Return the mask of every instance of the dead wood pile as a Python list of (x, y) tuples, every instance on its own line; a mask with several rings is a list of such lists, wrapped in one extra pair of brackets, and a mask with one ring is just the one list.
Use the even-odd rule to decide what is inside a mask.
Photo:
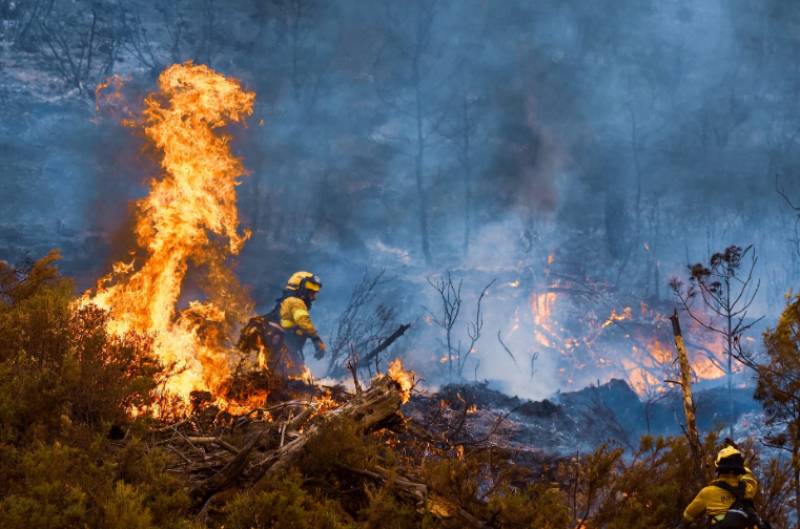
[[(151, 431), (151, 443), (172, 452), (174, 462), (169, 471), (184, 476), (189, 484), (192, 500), (199, 518), (207, 520), (214, 515), (235, 492), (243, 490), (260, 490), (273, 478), (281, 475), (302, 458), (306, 446), (321, 434), (323, 428), (346, 422), (354, 423), (362, 436), (386, 428), (417, 444), (428, 444), (432, 439), (432, 434), (419, 425), (413, 425), (403, 417), (400, 408), (407, 398), (407, 389), (388, 375), (381, 375), (372, 381), (369, 387), (353, 395), (344, 393), (339, 387), (334, 401), (330, 391), (321, 397), (301, 398), (251, 410), (243, 415), (236, 416), (200, 409), (184, 420)], [(370, 468), (343, 467), (346, 471), (383, 485), (389, 485), (397, 494), (413, 502), (420, 511), (424, 510), (438, 517), (457, 520), (468, 527), (488, 527), (485, 523), (470, 515), (467, 511), (433, 491), (416, 475), (404, 476), (375, 464)]]
[(198, 507), (204, 507), (213, 496), (233, 488), (258, 487), (259, 483), (291, 466), (302, 453), (304, 446), (318, 434), (322, 425), (353, 419), (364, 434), (400, 420), (399, 410), (404, 398), (399, 385), (387, 375), (375, 380), (369, 389), (339, 405), (328, 394), (321, 398), (316, 397), (282, 402), (268, 407), (251, 409), (248, 413), (238, 416), (218, 413), (216, 409), (198, 409), (189, 417), (179, 422), (162, 427), (152, 432), (152, 443), (165, 448), (176, 456), (174, 465), (170, 470), (184, 475), (190, 483), (192, 497)]

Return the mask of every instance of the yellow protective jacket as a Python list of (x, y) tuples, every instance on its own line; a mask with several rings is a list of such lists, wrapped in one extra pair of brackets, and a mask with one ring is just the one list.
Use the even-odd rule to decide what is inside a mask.
[(282, 301), (279, 308), (280, 324), (282, 328), (288, 331), (291, 330), (296, 334), (307, 337), (314, 338), (318, 336), (317, 330), (311, 320), (307, 305), (300, 297), (289, 296)]
[[(683, 514), (684, 521), (691, 521), (704, 514), (717, 521), (721, 521), (728, 509), (735, 502), (735, 497), (730, 493), (719, 487), (715, 486), (711, 484), (703, 488), (686, 508)], [(741, 480), (745, 483), (744, 498), (752, 500), (758, 491), (758, 482), (748, 467), (747, 467), (745, 474), (739, 476), (727, 474), (721, 474), (716, 481), (723, 481), (736, 488)]]

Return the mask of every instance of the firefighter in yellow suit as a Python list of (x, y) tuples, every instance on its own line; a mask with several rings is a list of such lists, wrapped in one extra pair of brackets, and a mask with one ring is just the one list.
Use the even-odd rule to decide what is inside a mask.
[(252, 318), (243, 329), (239, 342), (239, 348), (245, 352), (258, 352), (263, 355), (264, 365), (278, 379), (302, 374), (304, 364), (303, 347), (309, 338), (316, 348), (315, 358), (319, 359), (324, 356), (326, 347), (310, 317), (309, 310), (322, 286), (321, 280), (314, 274), (304, 271), (298, 271), (290, 277), (284, 289), (283, 295), (276, 301), (276, 305), (269, 313)]
[(322, 286), (320, 278), (310, 272), (300, 271), (293, 274), (289, 279), (285, 288), (284, 295), (279, 304), (279, 323), (285, 334), (284, 338), (285, 344), (293, 356), (302, 357), (302, 349), (307, 339), (311, 340), (315, 348), (315, 358), (320, 359), (324, 356), (326, 347), (312, 321), (309, 312), (311, 306)]
[(758, 482), (750, 469), (745, 466), (743, 456), (732, 441), (726, 440), (726, 446), (719, 451), (715, 463), (716, 471), (718, 476), (716, 480), (702, 489), (684, 511), (683, 518), (685, 522), (691, 522), (704, 514), (708, 516), (712, 527), (723, 520), (729, 508), (733, 505), (735, 498), (732, 493), (714, 484), (722, 482), (736, 488), (743, 484), (743, 497), (748, 500), (753, 500), (758, 490)]

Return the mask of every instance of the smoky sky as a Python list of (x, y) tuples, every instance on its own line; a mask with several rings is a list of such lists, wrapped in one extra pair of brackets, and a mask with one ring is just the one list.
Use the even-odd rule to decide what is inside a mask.
[[(490, 2), (485, 0), (391, 1), (248, 0), (152, 2), (102, 2), (100, 25), (116, 47), (110, 66), (85, 78), (87, 86), (115, 72), (128, 79), (133, 110), (155, 85), (158, 72), (171, 63), (193, 59), (239, 79), (257, 94), (255, 113), (246, 126), (230, 130), (234, 149), (248, 170), (239, 189), (242, 223), (254, 232), (236, 266), (260, 310), (268, 308), (290, 271), (312, 268), (326, 279), (326, 296), (317, 304), (323, 322), (332, 322), (364, 268), (386, 269), (400, 286), (386, 292), (415, 322), (434, 303), (424, 277), (450, 269), (461, 274), (472, 298), (491, 277), (527, 281), (527, 294), (514, 297), (498, 289), (491, 325), (504, 327), (531, 290), (552, 279), (543, 272), (549, 255), (561, 273), (605, 284), (620, 298), (668, 299), (667, 279), (729, 244), (756, 245), (762, 285), (754, 310), (773, 319), (800, 274), (792, 210), (776, 191), (776, 185), (800, 203), (798, 172), (800, 3), (774, 0), (567, 0)], [(157, 159), (137, 133), (96, 112), (91, 89), (81, 92), (63, 80), (39, 35), (21, 32), (31, 14), (28, 1), (0, 9), (5, 21), (0, 139), (0, 258), (16, 260), (62, 246), (64, 268), (83, 289), (130, 246), (131, 202), (146, 193), (147, 180), (158, 175)], [(65, 6), (78, 40), (91, 3), (76, 1)], [(416, 348), (437, 348), (432, 337)], [(483, 347), (495, 355), (497, 343)]]

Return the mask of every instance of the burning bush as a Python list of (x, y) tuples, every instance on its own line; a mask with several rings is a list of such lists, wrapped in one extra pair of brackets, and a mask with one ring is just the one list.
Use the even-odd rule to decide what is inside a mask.
[(178, 480), (163, 473), (166, 463), (162, 453), (132, 440), (122, 451), (115, 451), (108, 437), (113, 425), (130, 424), (129, 414), (150, 402), (161, 369), (150, 353), (150, 341), (136, 336), (112, 337), (106, 333), (107, 314), (95, 307), (78, 308), (74, 302), (71, 281), (60, 276), (54, 264), (59, 256), (56, 251), (21, 269), (0, 261), (0, 491), (0, 527), (11, 529), (29, 527), (73, 527), (142, 528), (175, 526), (189, 502)]
[(106, 332), (107, 314), (94, 307), (74, 308), (71, 281), (61, 277), (53, 263), (59, 258), (56, 251), (22, 270), (0, 263), (1, 288), (0, 319), (0, 420), (3, 440), (15, 442), (32, 438), (53, 440), (75, 423), (89, 427), (107, 426), (125, 420), (128, 412), (146, 404), (156, 383), (159, 366), (150, 355), (148, 340), (135, 336), (111, 337)]

